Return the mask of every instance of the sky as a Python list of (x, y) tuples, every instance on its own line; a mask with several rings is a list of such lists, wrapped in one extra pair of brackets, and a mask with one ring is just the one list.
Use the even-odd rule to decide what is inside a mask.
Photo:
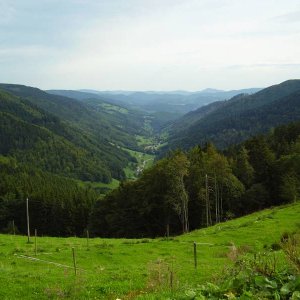
[(226, 90), (255, 87), (264, 87), (290, 79), (300, 78), (300, 0), (133, 0), (0, 0), (0, 82), (24, 84), (45, 89), (83, 89), (110, 90), (154, 90), (158, 91), (183, 90), (197, 91), (207, 88), (214, 88)]

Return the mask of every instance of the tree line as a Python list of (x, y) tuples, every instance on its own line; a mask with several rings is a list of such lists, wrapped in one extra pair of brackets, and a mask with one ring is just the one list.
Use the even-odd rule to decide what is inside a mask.
[(174, 234), (212, 225), (216, 223), (256, 211), (271, 206), (295, 201), (299, 198), (300, 188), (300, 122), (276, 128), (271, 133), (254, 137), (239, 145), (230, 148), (223, 152), (218, 151), (210, 142), (203, 147), (197, 146), (186, 152), (179, 150), (172, 152), (166, 157), (160, 160), (151, 168), (145, 171), (137, 181), (122, 183), (119, 188), (113, 191), (95, 204), (90, 220), (91, 231), (96, 235), (108, 237), (122, 237), (165, 236), (169, 230)]
[(0, 231), (11, 233), (15, 231), (23, 234), (26, 233), (26, 198), (29, 198), (30, 224), (31, 230), (37, 229), (40, 234), (52, 236), (66, 236), (75, 235), (79, 236), (84, 233), (88, 225), (89, 215), (96, 200), (99, 196), (92, 189), (79, 187), (77, 183), (73, 180), (39, 170), (27, 165), (17, 163), (16, 159), (10, 157), (0, 156)]
[(58, 236), (83, 235), (87, 227), (94, 236), (109, 237), (149, 237), (164, 236), (169, 233), (173, 235), (214, 224), (268, 207), (298, 200), (300, 191), (300, 122), (275, 128), (267, 135), (256, 136), (239, 145), (234, 146), (222, 152), (217, 150), (212, 143), (208, 143), (203, 147), (197, 146), (186, 152), (179, 150), (170, 153), (150, 168), (144, 171), (138, 180), (132, 181), (122, 181), (119, 187), (102, 198), (91, 188), (80, 187), (74, 180), (37, 169), (32, 165), (20, 163), (12, 156), (0, 156), (0, 231), (10, 233), (13, 220), (20, 233), (26, 233), (26, 224), (25, 201), (28, 196), (30, 201), (31, 228), (37, 228), (40, 234)]

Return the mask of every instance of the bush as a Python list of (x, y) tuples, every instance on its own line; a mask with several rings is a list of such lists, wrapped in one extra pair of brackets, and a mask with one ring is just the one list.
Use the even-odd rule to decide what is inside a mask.
[(277, 261), (277, 254), (271, 251), (261, 254), (259, 253), (250, 258), (248, 254), (241, 257), (237, 255), (234, 267), (224, 271), (222, 277), (215, 283), (209, 283), (200, 286), (194, 289), (188, 289), (180, 299), (221, 299), (241, 299), (245, 300), (249, 299), (266, 299), (285, 300), (290, 299), (295, 300), (300, 299), (300, 238), (300, 234), (294, 234), (284, 233), (280, 243), (274, 243), (271, 247), (277, 250), (282, 249), (293, 268), (287, 267), (283, 269), (279, 269)]

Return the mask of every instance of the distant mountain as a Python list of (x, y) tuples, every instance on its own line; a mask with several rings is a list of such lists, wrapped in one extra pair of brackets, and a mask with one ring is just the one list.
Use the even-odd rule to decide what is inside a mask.
[[(79, 100), (83, 104), (89, 107), (89, 109), (97, 113), (99, 117), (101, 117), (102, 123), (105, 119), (109, 123), (117, 128), (122, 128), (126, 133), (131, 135), (131, 140), (134, 135), (139, 134), (147, 134), (144, 129), (145, 113), (136, 110), (131, 108), (125, 103), (121, 101), (106, 98), (102, 96), (91, 93), (69, 90), (48, 90), (47, 93), (59, 96), (67, 97)], [(132, 144), (130, 146), (132, 149)]]
[(166, 130), (170, 132), (172, 132), (173, 136), (177, 131), (179, 133), (186, 130), (195, 123), (211, 113), (226, 104), (226, 101), (217, 101), (210, 104), (201, 107), (196, 110), (190, 112), (178, 119), (165, 126), (164, 130)]
[(81, 92), (97, 94), (101, 93), (114, 95), (115, 94), (125, 95), (129, 95), (135, 92), (133, 91), (118, 90), (108, 91), (101, 91), (90, 89), (80, 89), (79, 91)]
[(226, 91), (208, 89), (198, 92), (175, 91), (171, 92), (150, 91), (144, 92), (133, 91), (129, 92), (119, 92), (111, 91), (113, 92), (92, 91), (93, 93), (106, 99), (112, 99), (120, 101), (137, 109), (152, 113), (163, 112), (174, 113), (176, 116), (185, 114), (202, 106), (216, 101), (228, 99), (240, 93), (253, 93), (259, 91), (259, 88), (253, 88), (253, 89)]
[[(78, 100), (63, 96), (50, 94), (36, 88), (19, 85), (0, 84), (0, 88), (20, 97), (25, 98), (39, 107), (57, 116), (65, 121), (72, 123), (72, 125), (93, 134), (98, 140), (104, 141), (112, 143), (116, 143), (121, 146), (128, 147), (132, 149), (137, 149), (136, 141), (132, 133), (128, 133), (123, 127), (125, 125), (113, 121), (112, 113), (107, 113), (107, 110), (103, 109), (101, 113), (94, 110), (90, 105)], [(141, 130), (141, 125), (137, 130)]]
[(34, 165), (42, 170), (69, 177), (83, 180), (109, 182), (113, 178), (121, 179), (125, 177), (123, 170), (129, 162), (136, 160), (121, 148), (126, 147), (133, 149), (138, 149), (134, 136), (109, 118), (110, 114), (104, 117), (104, 113), (99, 113), (89, 106), (74, 99), (48, 94), (38, 89), (24, 86), (16, 85), (0, 84), (0, 104), (1, 122), (0, 126), (1, 138), (1, 147), (0, 154), (15, 157), (21, 162)]
[(97, 94), (92, 92), (86, 91), (65, 90), (64, 90), (46, 90), (45, 92), (49, 93), (50, 94), (67, 97), (79, 100), (83, 100), (91, 98), (100, 98)]
[(177, 119), (185, 114), (198, 108), (213, 102), (231, 98), (231, 97), (241, 93), (247, 93), (251, 94), (261, 89), (258, 88), (242, 90), (226, 91), (212, 89), (207, 89), (197, 92), (179, 91), (170, 91), (166, 92), (162, 91), (145, 91), (141, 92), (137, 91), (106, 91), (84, 90), (77, 91), (55, 90), (50, 90), (46, 92), (58, 95), (70, 97), (83, 101), (89, 100), (90, 104), (96, 105), (98, 100), (100, 102), (104, 101), (127, 108), (127, 109), (135, 112), (139, 110), (145, 114), (150, 115), (151, 124), (154, 129), (159, 131), (166, 123)]
[(97, 94), (97, 92), (90, 91), (90, 92), (82, 90), (83, 91), (69, 90), (46, 90), (47, 93), (50, 94), (66, 97), (82, 101), (89, 99), (98, 99), (99, 101), (106, 102), (122, 106), (127, 105), (124, 102), (113, 99), (113, 95), (107, 98)]
[(203, 90), (202, 89), (201, 93), (213, 93), (226, 92), (224, 90), (220, 90), (211, 88), (207, 88)]
[(233, 144), (238, 143), (254, 134), (267, 132), (272, 127), (300, 119), (300, 80), (290, 80), (264, 89), (252, 95), (242, 94), (236, 96), (227, 101), (216, 102), (190, 113), (168, 126), (170, 138), (168, 147), (173, 148), (179, 147), (188, 148), (197, 144), (203, 144), (208, 141), (215, 143), (218, 147), (223, 148)]

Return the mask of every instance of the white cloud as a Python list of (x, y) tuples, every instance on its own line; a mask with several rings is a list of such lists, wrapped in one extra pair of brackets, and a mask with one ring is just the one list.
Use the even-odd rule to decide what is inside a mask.
[(6, 1), (1, 0), (0, 3), (0, 24), (7, 24), (12, 20), (15, 13), (15, 11), (12, 5)]
[(296, 22), (300, 22), (300, 9), (299, 11), (291, 12), (281, 15), (277, 16), (273, 18), (274, 21), (285, 22), (289, 22), (293, 23)]
[[(18, 0), (12, 10), (19, 18), (0, 32), (0, 42), (5, 41), (4, 47), (0, 47), (0, 59), (2, 66), (0, 70), (0, 80), (4, 81), (11, 68), (15, 68), (18, 64), (25, 69), (28, 64), (34, 74), (43, 74), (40, 78), (35, 75), (14, 72), (8, 79), (21, 82), (26, 79), (30, 84), (47, 88), (134, 89), (140, 90), (159, 89), (201, 89), (206, 87), (231, 88), (254, 86), (262, 86), (269, 80), (270, 84), (293, 77), (299, 69), (300, 57), (300, 31), (299, 22), (283, 22), (284, 19), (293, 20), (299, 11), (299, 2), (295, 0), (275, 1), (199, 0), (168, 0), (162, 1), (130, 0), (100, 1), (90, 0), (42, 1), (33, 0), (24, 2)], [(25, 29), (21, 25), (27, 19)], [(231, 66), (247, 66), (235, 69)], [(32, 13), (32, 19), (28, 18)]]

